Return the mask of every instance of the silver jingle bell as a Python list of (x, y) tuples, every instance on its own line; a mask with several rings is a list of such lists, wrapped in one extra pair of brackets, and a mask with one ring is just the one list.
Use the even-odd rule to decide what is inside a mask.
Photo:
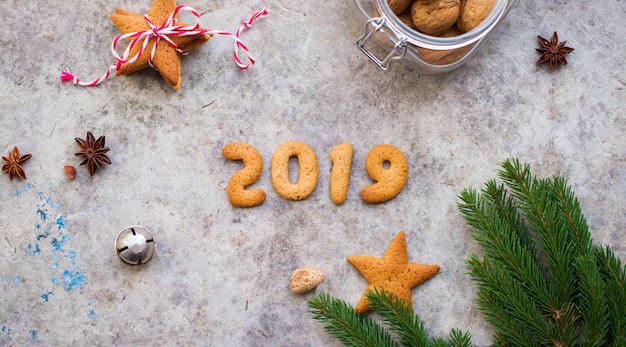
[(118, 256), (126, 263), (132, 265), (142, 264), (148, 262), (153, 256), (156, 250), (156, 245), (152, 233), (147, 228), (140, 226), (131, 226), (123, 229), (119, 232), (115, 240), (115, 245)]

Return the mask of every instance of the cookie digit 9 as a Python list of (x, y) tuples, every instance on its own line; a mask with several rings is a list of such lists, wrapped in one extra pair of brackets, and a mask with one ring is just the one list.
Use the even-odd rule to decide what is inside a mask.
[[(408, 165), (405, 155), (396, 147), (391, 145), (384, 144), (373, 147), (368, 154), (366, 158), (366, 169), (368, 174), (377, 182), (362, 189), (360, 193), (362, 200), (368, 203), (379, 203), (387, 201), (391, 199), (401, 192), (406, 182), (408, 174)], [(385, 170), (384, 166), (385, 161), (389, 163), (389, 167)]]
[(348, 143), (341, 143), (332, 149), (330, 153), (330, 159), (333, 163), (330, 180), (330, 192), (331, 200), (336, 204), (342, 204), (345, 202), (347, 195), (349, 183), (353, 150), (352, 146)]
[[(316, 186), (318, 178), (318, 164), (316, 155), (312, 148), (302, 142), (294, 141), (289, 141), (279, 146), (274, 153), (272, 160), (271, 173), (273, 185), (277, 193), (286, 199), (293, 200), (301, 200), (306, 198), (312, 193)], [(292, 156), (298, 159), (299, 172), (298, 181), (295, 185), (291, 183), (289, 177), (289, 161)]]
[(245, 143), (239, 142), (234, 142), (224, 146), (222, 152), (224, 157), (230, 160), (242, 160), (244, 164), (244, 168), (236, 172), (229, 181), (227, 189), (229, 199), (231, 204), (238, 207), (253, 207), (262, 204), (266, 198), (266, 193), (260, 189), (253, 189), (247, 190), (244, 188), (257, 181), (261, 175), (263, 164), (261, 155), (255, 148)]

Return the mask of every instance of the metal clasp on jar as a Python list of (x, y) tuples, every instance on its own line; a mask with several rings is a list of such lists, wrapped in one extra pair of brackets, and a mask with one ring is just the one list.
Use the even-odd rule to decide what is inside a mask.
[[(407, 39), (396, 34), (386, 23), (385, 19), (381, 17), (377, 18), (372, 18), (366, 22), (363, 35), (357, 40), (357, 47), (368, 57), (383, 70), (387, 70), (389, 67), (392, 61), (403, 58), (406, 54), (407, 46), (406, 48)], [(381, 60), (373, 53), (365, 47), (366, 42), (370, 40), (377, 32), (384, 33), (393, 45), (393, 47), (389, 53)]]

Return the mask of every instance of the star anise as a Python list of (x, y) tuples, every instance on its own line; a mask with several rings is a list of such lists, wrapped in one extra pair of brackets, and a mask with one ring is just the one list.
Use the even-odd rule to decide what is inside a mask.
[(537, 51), (543, 53), (539, 59), (535, 64), (540, 64), (548, 60), (552, 71), (556, 70), (557, 62), (563, 63), (562, 64), (567, 66), (567, 61), (564, 55), (571, 52), (575, 49), (565, 46), (567, 41), (558, 42), (558, 37), (557, 32), (554, 32), (551, 41), (549, 41), (541, 36), (537, 36), (538, 39), (543, 47), (536, 48)]
[(109, 148), (105, 146), (105, 136), (101, 136), (96, 140), (92, 133), (88, 131), (86, 139), (74, 138), (81, 151), (74, 154), (77, 156), (86, 157), (80, 164), (81, 165), (87, 164), (87, 168), (90, 175), (93, 176), (96, 171), (101, 168), (101, 164), (111, 164), (110, 160), (105, 153), (109, 152)]
[(10, 181), (12, 181), (14, 176), (16, 175), (25, 180), (26, 180), (26, 175), (24, 170), (21, 166), (21, 164), (32, 157), (31, 153), (20, 156), (19, 150), (16, 146), (9, 153), (7, 157), (3, 156), (2, 155), (2, 159), (6, 164), (2, 166), (2, 172), (8, 173)]

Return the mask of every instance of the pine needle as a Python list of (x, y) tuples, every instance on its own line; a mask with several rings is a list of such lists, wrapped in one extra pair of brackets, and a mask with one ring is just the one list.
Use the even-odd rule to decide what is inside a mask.
[(475, 229), (472, 236), (484, 249), (484, 257), (480, 258), (474, 254), (465, 262), (472, 280), (479, 286), (477, 302), (479, 308), (496, 329), (494, 340), (496, 344), (515, 346), (536, 346), (543, 345), (566, 346), (623, 346), (626, 338), (626, 270), (608, 247), (602, 248), (594, 245), (583, 213), (573, 191), (564, 178), (538, 179), (531, 174), (530, 167), (515, 160), (505, 160), (498, 175), (505, 185), (498, 185), (494, 180), (488, 181), (480, 194), (473, 189), (465, 189), (460, 195), (459, 209), (467, 223)]
[(308, 300), (308, 305), (312, 310), (310, 311), (314, 319), (324, 323), (324, 329), (347, 346), (364, 347), (375, 347), (398, 346), (393, 341), (388, 333), (379, 325), (366, 315), (357, 314), (352, 306), (341, 300), (333, 298), (328, 294), (319, 294)]
[(411, 308), (396, 296), (386, 292), (382, 289), (376, 289), (373, 291), (368, 291), (366, 295), (371, 307), (382, 320), (390, 325), (391, 330), (399, 336), (400, 341), (403, 346), (420, 347), (426, 347), (429, 343), (429, 339), (423, 323), (417, 315), (413, 315)]
[[(380, 326), (365, 314), (357, 314), (351, 306), (342, 300), (336, 299), (327, 294), (319, 294), (310, 299), (308, 303), (314, 319), (324, 323), (324, 329), (347, 346), (368, 346), (375, 347), (382, 346), (439, 347), (471, 347), (471, 336), (469, 332), (464, 333), (457, 329), (453, 329), (448, 339), (441, 338), (430, 339), (423, 323), (417, 315), (413, 315), (412, 310), (409, 306), (396, 296), (381, 289), (366, 292), (370, 307), (388, 326)], [(391, 330), (400, 341), (394, 341), (387, 328)]]

